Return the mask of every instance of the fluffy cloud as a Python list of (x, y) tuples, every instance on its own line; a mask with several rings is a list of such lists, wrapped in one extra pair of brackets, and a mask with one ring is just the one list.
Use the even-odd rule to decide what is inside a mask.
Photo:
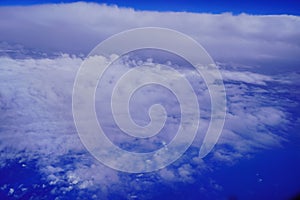
[(55, 51), (73, 53), (77, 54), (82, 53), (86, 54), (102, 40), (114, 34), (127, 29), (148, 26), (156, 26), (175, 29), (191, 36), (203, 45), (213, 57), (215, 60), (229, 63), (236, 63), (245, 65), (260, 66), (276, 66), (295, 67), (299, 62), (300, 42), (300, 18), (296, 16), (279, 15), (269, 16), (256, 16), (244, 14), (234, 15), (227, 13), (215, 15), (211, 14), (164, 12), (137, 11), (127, 8), (121, 8), (91, 3), (80, 3), (64, 4), (42, 5), (19, 7), (1, 7), (0, 31), (1, 31), (0, 41), (23, 44), (24, 46), (50, 52)]
[[(298, 105), (295, 101), (279, 96), (287, 92), (290, 85), (299, 83), (299, 74), (294, 72), (283, 75), (266, 75), (257, 70), (253, 73), (253, 66), (262, 65), (273, 70), (293, 67), (299, 63), (300, 19), (295, 16), (254, 16), (243, 14), (236, 16), (228, 13), (217, 15), (207, 14), (135, 11), (131, 9), (84, 3), (75, 3), (71, 4), (45, 5), (22, 7), (0, 7), (0, 40), (13, 44), (22, 44), (27, 47), (41, 50), (41, 52), (26, 49), (17, 45), (9, 45), (1, 42), (1, 55), (10, 55), (19, 59), (0, 56), (0, 154), (0, 168), (10, 167), (10, 162), (16, 162), (24, 169), (33, 164), (42, 175), (43, 183), (42, 188), (47, 187), (52, 193), (63, 194), (76, 191), (75, 196), (98, 199), (114, 198), (106, 195), (114, 193), (126, 198), (141, 198), (134, 191), (144, 191), (158, 184), (167, 185), (174, 182), (195, 183), (200, 175), (214, 169), (214, 163), (231, 164), (240, 159), (247, 158), (255, 152), (263, 149), (280, 147), (287, 139), (285, 131), (290, 122), (289, 113), (284, 104)], [(195, 87), (201, 110), (201, 117), (199, 134), (192, 146), (180, 159), (170, 166), (159, 171), (146, 174), (132, 174), (120, 173), (101, 164), (92, 157), (85, 149), (77, 135), (72, 116), (72, 89), (76, 73), (83, 60), (81, 56), (53, 55), (53, 52), (82, 53), (86, 54), (101, 41), (110, 35), (129, 28), (143, 27), (144, 26), (160, 26), (174, 29), (188, 34), (201, 43), (215, 59), (221, 62), (219, 66), (224, 79), (228, 103), (228, 113), (225, 126), (218, 144), (205, 160), (199, 159), (198, 152), (209, 122), (209, 94), (203, 82), (199, 81), (199, 77), (188, 69), (181, 70)], [(162, 147), (173, 138), (172, 132), (177, 128), (179, 111), (174, 105), (176, 101), (168, 102), (170, 94), (156, 95), (162, 91), (147, 88), (136, 95), (134, 108), (140, 113), (132, 113), (133, 118), (139, 119), (138, 123), (143, 125), (149, 122), (146, 106), (153, 102), (163, 102), (167, 107), (169, 123), (163, 135), (144, 141), (137, 141), (134, 146), (126, 144), (132, 142), (126, 135), (120, 135), (111, 118), (107, 117), (103, 120), (113, 142), (129, 150), (141, 145), (146, 151)], [(198, 187), (204, 190), (208, 187), (220, 190), (221, 186), (209, 179)], [(21, 186), (15, 190), (6, 184), (1, 186), (1, 190), (5, 190), (10, 194), (16, 194), (17, 190), (26, 190)], [(103, 103), (110, 101), (105, 98), (96, 101), (97, 105), (104, 107), (103, 113), (107, 114), (105, 108), (109, 108)], [(107, 83), (114, 79), (121, 70), (110, 71), (112, 76), (106, 78)], [(117, 63), (123, 71), (132, 65), (128, 60), (124, 63)], [(112, 87), (109, 84), (103, 86), (101, 91), (104, 95)], [(233, 68), (232, 63), (239, 63), (242, 68)], [(155, 65), (149, 58), (148, 63)], [(94, 191), (87, 194), (82, 191)], [(146, 96), (151, 92), (153, 97)]]
[[(72, 88), (76, 73), (82, 61), (81, 58), (65, 55), (52, 59), (13, 59), (5, 57), (0, 58), (1, 79), (0, 92), (1, 124), (0, 151), (4, 153), (0, 161), (2, 167), (6, 167), (13, 159), (26, 168), (33, 160), (37, 161), (36, 165), (43, 176), (47, 187), (52, 187), (52, 191), (59, 194), (80, 190), (87, 191), (96, 191), (97, 197), (108, 198), (106, 195), (117, 190), (130, 182), (135, 189), (130, 191), (140, 190), (153, 187), (149, 176), (166, 185), (173, 182), (194, 183), (197, 176), (212, 169), (214, 161), (231, 164), (242, 158), (248, 157), (258, 150), (269, 148), (280, 147), (286, 138), (273, 132), (274, 128), (281, 129), (288, 123), (288, 115), (282, 106), (271, 107), (265, 105), (273, 103), (277, 90), (265, 92), (264, 86), (271, 84), (289, 84), (284, 81), (278, 81), (278, 77), (267, 76), (247, 71), (245, 72), (231, 71), (235, 76), (230, 75), (229, 69), (220, 69), (223, 74), (228, 97), (228, 113), (226, 123), (218, 145), (205, 161), (197, 157), (202, 138), (197, 138), (191, 148), (174, 164), (160, 171), (144, 175), (130, 175), (121, 173), (104, 166), (94, 159), (84, 148), (77, 135), (72, 118), (71, 103)], [(205, 110), (209, 96), (203, 82), (198, 88), (197, 95), (201, 100), (203, 109), (199, 134), (205, 133), (209, 120), (209, 110)], [(155, 138), (135, 144), (148, 150), (163, 146), (167, 142), (174, 136), (168, 130), (164, 134)], [(106, 118), (104, 123), (108, 128), (109, 136), (115, 143), (120, 144), (131, 142), (127, 137), (120, 135), (110, 118)], [(150, 91), (156, 93), (149, 88), (141, 92), (141, 96), (136, 96), (136, 103), (146, 100), (150, 102), (158, 100), (167, 105), (168, 98), (155, 96), (145, 98)], [(178, 110), (174, 109), (175, 105), (171, 104), (168, 117), (172, 119), (167, 126), (171, 130), (176, 129), (176, 116), (180, 114)], [(188, 70), (182, 70), (187, 77), (191, 79), (191, 84), (199, 83), (195, 75)], [(139, 113), (138, 117), (143, 125), (148, 120)], [(104, 85), (101, 91), (105, 92), (110, 89), (109, 85)], [(129, 65), (123, 62), (123, 67), (129, 69)], [(146, 105), (141, 104), (137, 110), (141, 110)], [(126, 194), (127, 190), (123, 189), (122, 193)], [(108, 81), (114, 77), (107, 77)], [(118, 72), (112, 71), (112, 75)], [(246, 77), (242, 79), (236, 77)]]

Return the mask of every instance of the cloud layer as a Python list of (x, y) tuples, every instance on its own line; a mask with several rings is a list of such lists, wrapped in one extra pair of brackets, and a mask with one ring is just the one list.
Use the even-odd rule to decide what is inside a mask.
[[(203, 174), (215, 170), (215, 164), (230, 165), (241, 159), (249, 158), (256, 152), (265, 149), (282, 147), (288, 139), (286, 131), (291, 122), (290, 114), (287, 108), (287, 104), (297, 109), (299, 105), (296, 101), (285, 96), (291, 86), (299, 85), (299, 73), (295, 72), (275, 75), (262, 74), (260, 70), (254, 72), (254, 66), (262, 66), (273, 71), (297, 67), (300, 62), (300, 18), (295, 16), (254, 16), (243, 14), (237, 16), (227, 13), (216, 15), (211, 14), (147, 12), (95, 4), (75, 3), (71, 4), (42, 5), (23, 7), (0, 7), (0, 40), (3, 41), (0, 46), (0, 76), (0, 169), (13, 169), (11, 163), (16, 163), (23, 170), (29, 170), (31, 165), (41, 174), (42, 184), (29, 186), (18, 179), (19, 186), (0, 180), (0, 191), (8, 195), (21, 198), (28, 190), (48, 190), (49, 194), (61, 196), (72, 194), (76, 197), (99, 199), (128, 198), (154, 199), (147, 191), (154, 188), (156, 192), (160, 185), (173, 191), (182, 184), (195, 184), (203, 194), (203, 198), (212, 198), (211, 191), (222, 191), (222, 186)], [(228, 103), (228, 113), (225, 126), (218, 144), (207, 158), (203, 160), (198, 157), (199, 148), (203, 138), (198, 136), (190, 149), (175, 163), (164, 169), (149, 174), (132, 174), (120, 173), (99, 163), (87, 152), (80, 141), (73, 123), (71, 101), (73, 83), (78, 69), (83, 60), (81, 53), (86, 54), (102, 40), (120, 31), (143, 26), (160, 26), (177, 30), (187, 34), (201, 43), (218, 63), (224, 79)], [(138, 146), (142, 146), (141, 150), (152, 150), (163, 146), (171, 140), (173, 129), (177, 129), (179, 110), (174, 105), (177, 101), (166, 101), (173, 96), (166, 92), (163, 96), (156, 95), (163, 92), (150, 87), (142, 90), (135, 96), (132, 108), (134, 117), (142, 126), (148, 123), (147, 106), (157, 101), (165, 104), (169, 112), (169, 125), (163, 134), (149, 140), (136, 142), (134, 147), (126, 144), (132, 142), (127, 136), (119, 134), (111, 118), (107, 117), (103, 120), (113, 142), (129, 150)], [(203, 82), (194, 72), (169, 61), (169, 65), (180, 69), (195, 87), (201, 110), (201, 114), (199, 136), (206, 131), (209, 120), (209, 94)], [(105, 108), (109, 108), (106, 103), (110, 101), (105, 94), (111, 88), (110, 81), (114, 81), (115, 75), (132, 67), (132, 63), (144, 62), (156, 66), (151, 57), (143, 61), (125, 60), (117, 64), (119, 68), (112, 69), (100, 91), (105, 98), (96, 102), (99, 108), (103, 107), (102, 113), (107, 114)], [(68, 54), (54, 54), (57, 52), (65, 52)]]
[(294, 67), (300, 62), (299, 58), (300, 46), (300, 18), (297, 16), (277, 15), (269, 16), (256, 16), (244, 14), (234, 15), (227, 13), (215, 15), (211, 14), (164, 12), (136, 11), (132, 9), (113, 7), (91, 3), (80, 3), (64, 4), (42, 5), (19, 7), (1, 7), (0, 10), (1, 17), (0, 22), (0, 41), (5, 41), (11, 43), (17, 43), (28, 47), (50, 52), (56, 51), (77, 54), (82, 53), (86, 54), (100, 42), (113, 34), (132, 28), (148, 26), (156, 26), (174, 29), (190, 35), (192, 37), (205, 47), (215, 60), (222, 62), (256, 66), (280, 66), (283, 68)]
[[(71, 108), (71, 97), (73, 82), (77, 71), (82, 61), (81, 58), (65, 55), (52, 59), (20, 59), (16, 60), (6, 57), (0, 57), (1, 80), (0, 91), (1, 124), (0, 145), (0, 151), (4, 152), (1, 157), (0, 164), (1, 168), (8, 167), (12, 161), (16, 161), (24, 168), (35, 160), (37, 169), (43, 176), (43, 184), (39, 187), (50, 187), (52, 192), (59, 195), (70, 194), (81, 191), (81, 195), (88, 195), (84, 192), (89, 191), (94, 198), (109, 198), (108, 195), (120, 192), (123, 197), (129, 192), (134, 197), (136, 193), (153, 187), (158, 184), (168, 185), (172, 183), (180, 183), (191, 184), (196, 182), (198, 177), (214, 168), (214, 163), (232, 164), (241, 159), (247, 158), (257, 151), (268, 148), (280, 147), (287, 140), (284, 134), (277, 134), (281, 131), (272, 132), (275, 128), (283, 131), (289, 122), (288, 114), (281, 104), (287, 100), (281, 100), (276, 97), (277, 90), (266, 91), (264, 87), (276, 84), (289, 84), (283, 80), (269, 76), (248, 72), (241, 72), (222, 69), (228, 97), (228, 113), (225, 127), (219, 142), (215, 149), (204, 161), (198, 158), (198, 153), (202, 138), (197, 138), (192, 146), (177, 162), (162, 170), (147, 174), (132, 174), (120, 173), (104, 166), (94, 159), (85, 149), (78, 138), (73, 122)], [(209, 121), (207, 111), (209, 95), (206, 88), (192, 72), (186, 69), (182, 71), (191, 81), (192, 85), (197, 84), (197, 95), (201, 102), (202, 114), (201, 123), (199, 134), (204, 134)], [(161, 136), (135, 144), (147, 149), (155, 149), (167, 142), (174, 136), (170, 133), (175, 129), (178, 112), (171, 101), (169, 113), (170, 123), (167, 125), (169, 129)], [(150, 87), (135, 97), (136, 104), (133, 110), (133, 116), (138, 116), (142, 124), (147, 124), (148, 119), (140, 113), (135, 113), (135, 109), (140, 111), (146, 108), (142, 103), (156, 101), (168, 105), (168, 98), (156, 95), (149, 97), (149, 93), (158, 92)], [(127, 143), (126, 137), (121, 135), (110, 118), (104, 118), (104, 123), (108, 129), (109, 137), (117, 144)], [(210, 179), (205, 179), (199, 186), (212, 191), (221, 189), (221, 187)], [(103, 86), (101, 92), (105, 93), (110, 89), (109, 81), (103, 81), (109, 84)], [(15, 190), (16, 195), (26, 190), (26, 184)], [(116, 64), (125, 69), (129, 69), (131, 65), (123, 62)], [(113, 75), (118, 72), (118, 67), (112, 70), (107, 79), (113, 79)], [(6, 184), (1, 186), (8, 194), (10, 185)], [(130, 189), (126, 189), (127, 183), (131, 183)], [(276, 106), (269, 106), (276, 103), (274, 97), (277, 102)], [(239, 77), (249, 77), (244, 80)], [(96, 103), (101, 107), (101, 101)], [(103, 102), (110, 101), (104, 98)]]

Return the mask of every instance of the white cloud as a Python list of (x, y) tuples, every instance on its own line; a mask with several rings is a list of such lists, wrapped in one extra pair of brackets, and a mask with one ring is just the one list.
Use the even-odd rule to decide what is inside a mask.
[[(11, 43), (20, 43), (31, 48), (37, 48), (47, 52), (58, 51), (74, 53), (87, 52), (99, 42), (110, 35), (126, 29), (145, 26), (159, 26), (176, 29), (190, 35), (202, 44), (215, 59), (225, 62), (260, 65), (270, 61), (284, 63), (287, 67), (299, 62), (299, 43), (300, 21), (298, 16), (253, 16), (244, 14), (236, 16), (227, 13), (218, 15), (206, 14), (149, 12), (87, 3), (68, 4), (16, 7), (0, 7), (1, 18), (0, 22), (1, 40)], [(49, 184), (56, 186), (53, 190), (67, 192), (76, 189), (100, 190), (101, 194), (107, 194), (109, 189), (121, 186), (138, 188), (151, 186), (148, 176), (141, 174), (135, 178), (119, 173), (100, 164), (88, 154), (77, 136), (72, 117), (71, 99), (73, 83), (82, 58), (65, 54), (52, 58), (33, 59), (35, 58), (15, 59), (0, 56), (0, 151), (5, 153), (1, 154), (0, 167), (5, 167), (8, 161), (15, 159), (24, 166), (32, 160), (38, 160), (37, 166)], [(197, 157), (198, 150), (209, 122), (209, 94), (205, 86), (196, 75), (187, 70), (182, 70), (195, 86), (196, 83), (202, 114), (201, 125), (198, 137), (192, 147), (195, 151), (188, 152), (171, 167), (147, 175), (163, 181), (172, 182), (178, 181), (192, 183), (196, 174), (200, 174), (213, 168), (212, 161), (231, 163), (249, 156), (255, 151), (268, 148), (280, 147), (286, 139), (284, 134), (275, 134), (274, 129), (282, 130), (289, 121), (287, 111), (276, 94), (280, 90), (286, 92), (286, 88), (265, 88), (271, 84), (291, 84), (299, 80), (299, 73), (290, 74), (294, 78), (290, 80), (285, 76), (273, 76), (247, 71), (239, 71), (232, 68), (224, 69), (221, 65), (220, 69), (224, 77), (228, 101), (228, 113), (225, 126), (219, 142), (207, 161), (203, 161)], [(134, 143), (148, 149), (154, 149), (169, 142), (178, 122), (177, 110), (171, 105), (169, 118), (173, 118), (168, 126), (167, 134), (149, 140)], [(149, 91), (155, 93), (149, 89), (144, 91), (135, 100), (140, 104), (134, 107), (143, 112), (133, 114), (143, 125), (148, 123), (144, 101)], [(126, 142), (132, 142), (125, 136), (120, 136), (119, 131), (111, 123), (111, 118), (107, 118), (103, 121), (110, 133), (110, 137), (115, 143), (126, 145)], [(156, 95), (146, 98), (149, 102), (162, 101), (167, 95), (160, 98)], [(6, 53), (10, 51), (5, 44), (2, 48)], [(107, 77), (107, 81), (114, 80), (116, 76)], [(125, 189), (117, 192), (127, 196)], [(13, 53), (25, 54), (25, 49)], [(104, 99), (96, 102), (102, 104), (108, 100)], [(108, 90), (112, 86), (106, 85), (102, 87)], [(63, 159), (68, 159), (71, 163), (64, 163)], [(119, 71), (112, 71), (115, 76)], [(218, 184), (211, 184), (219, 188)]]
[(208, 14), (165, 12), (137, 11), (127, 8), (121, 8), (89, 3), (77, 2), (79, 3), (65, 4), (40, 5), (21, 7), (16, 6), (12, 7), (1, 7), (0, 31), (1, 31), (0, 41), (4, 41), (12, 43), (19, 43), (31, 48), (35, 48), (50, 52), (55, 51), (74, 53), (87, 53), (101, 41), (111, 35), (127, 29), (148, 26), (156, 26), (175, 29), (191, 36), (203, 45), (213, 57), (217, 61), (252, 65), (257, 66), (277, 66), (284, 67), (294, 66), (299, 63), (300, 41), (299, 37), (300, 33), (300, 18), (297, 16), (279, 15), (261, 16), (242, 14), (236, 16), (229, 13), (219, 14)]
[(270, 81), (274, 81), (271, 77), (264, 75), (255, 73), (247, 72), (248, 71), (240, 72), (236, 72), (225, 70), (223, 70), (222, 73), (223, 80), (226, 81), (226, 80), (233, 81), (241, 82), (253, 84), (264, 85), (266, 85), (266, 82)]
[[(7, 152), (1, 158), (1, 167), (5, 166), (8, 160), (16, 159), (25, 166), (29, 162), (34, 159), (38, 160), (37, 165), (50, 185), (58, 186), (55, 190), (70, 191), (75, 188), (84, 189), (92, 189), (101, 184), (103, 190), (113, 184), (120, 185), (124, 184), (117, 172), (102, 165), (88, 154), (77, 136), (72, 117), (71, 104), (71, 96), (74, 78), (83, 59), (64, 55), (53, 59), (22, 59), (16, 60), (5, 57), (0, 58), (1, 79), (0, 90), (1, 123), (0, 150)], [(272, 129), (283, 127), (289, 122), (283, 106), (266, 106), (265, 104), (274, 103), (272, 97), (275, 93), (266, 92), (263, 88), (270, 83), (286, 84), (273, 77), (250, 72), (231, 72), (237, 76), (231, 76), (229, 70), (221, 70), (225, 75), (228, 103), (228, 113), (225, 126), (219, 142), (210, 157), (218, 162), (233, 163), (238, 160), (249, 156), (257, 150), (268, 148), (280, 147), (282, 142), (286, 140), (284, 136), (272, 133)], [(162, 181), (179, 181), (193, 183), (195, 174), (200, 174), (212, 168), (209, 160), (205, 162), (197, 157), (197, 153), (186, 153), (173, 168), (167, 168), (154, 174), (158, 175)], [(206, 110), (208, 94), (205, 87), (199, 85), (198, 98), (205, 100), (200, 108), (204, 108), (199, 135), (204, 134), (207, 128), (209, 120), (207, 117), (209, 110)], [(149, 140), (136, 143), (146, 149), (156, 149), (158, 144), (162, 146), (164, 142), (168, 142), (173, 136), (172, 131), (165, 131), (166, 134)], [(118, 130), (110, 123), (111, 118), (106, 118), (104, 123), (108, 128), (112, 140), (118, 144), (124, 144), (131, 142), (127, 137), (120, 135)], [(198, 84), (196, 76), (188, 71), (181, 71), (186, 74), (193, 84)], [(155, 94), (152, 98), (147, 98), (148, 101), (165, 101), (164, 95), (160, 99)], [(142, 96), (136, 98), (137, 102), (144, 100), (149, 90), (142, 92)], [(176, 121), (171, 121), (168, 130), (176, 130)], [(192, 148), (198, 148), (201, 144), (201, 136), (194, 143)], [(171, 109), (170, 117), (177, 115), (178, 110), (174, 109), (175, 105)], [(66, 164), (60, 159), (67, 159), (72, 160), (72, 164)], [(142, 120), (148, 120), (140, 114), (137, 117)], [(67, 186), (59, 187), (62, 182)], [(146, 106), (141, 104), (139, 110)], [(103, 87), (109, 90), (109, 85)], [(107, 77), (108, 81), (114, 77)], [(254, 85), (248, 85), (244, 83), (251, 83)]]

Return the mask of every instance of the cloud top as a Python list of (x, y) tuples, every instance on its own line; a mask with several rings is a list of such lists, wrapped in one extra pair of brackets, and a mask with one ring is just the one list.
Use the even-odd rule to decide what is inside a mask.
[(27, 47), (39, 49), (43, 51), (51, 52), (55, 51), (78, 54), (82, 53), (86, 54), (100, 42), (111, 35), (128, 29), (149, 26), (155, 26), (169, 28), (188, 34), (205, 47), (215, 60), (222, 62), (227, 62), (249, 65), (264, 66), (271, 63), (274, 66), (280, 66), (285, 65), (285, 67), (294, 66), (300, 62), (300, 17), (296, 16), (282, 15), (249, 15), (245, 14), (233, 15), (229, 13), (219, 14), (203, 14), (179, 12), (168, 12), (138, 11), (128, 8), (120, 8), (116, 6), (109, 6), (92, 3), (87, 3), (79, 2), (68, 4), (52, 4), (28, 6), (10, 7), (1, 7), (0, 31), (1, 31), (0, 41), (5, 41), (11, 43), (18, 43)]

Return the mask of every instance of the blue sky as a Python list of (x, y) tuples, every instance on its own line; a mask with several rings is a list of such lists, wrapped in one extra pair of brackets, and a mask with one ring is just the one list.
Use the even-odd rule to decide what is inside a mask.
[[(300, 2), (296, 0), (254, 0), (231, 0), (221, 1), (213, 0), (207, 1), (199, 0), (201, 1), (193, 0), (186, 1), (182, 0), (173, 0), (163, 1), (159, 0), (145, 1), (129, 0), (125, 1), (119, 0), (88, 0), (87, 2), (92, 2), (105, 3), (109, 5), (117, 5), (121, 7), (129, 7), (138, 10), (166, 11), (178, 11), (195, 12), (218, 13), (231, 12), (234, 14), (244, 13), (253, 14), (283, 14), (300, 15)], [(16, 0), (1, 0), (0, 5), (30, 5), (34, 4), (57, 3), (62, 3), (78, 2), (73, 0), (47, 0), (43, 1), (31, 0), (24, 1)]]

